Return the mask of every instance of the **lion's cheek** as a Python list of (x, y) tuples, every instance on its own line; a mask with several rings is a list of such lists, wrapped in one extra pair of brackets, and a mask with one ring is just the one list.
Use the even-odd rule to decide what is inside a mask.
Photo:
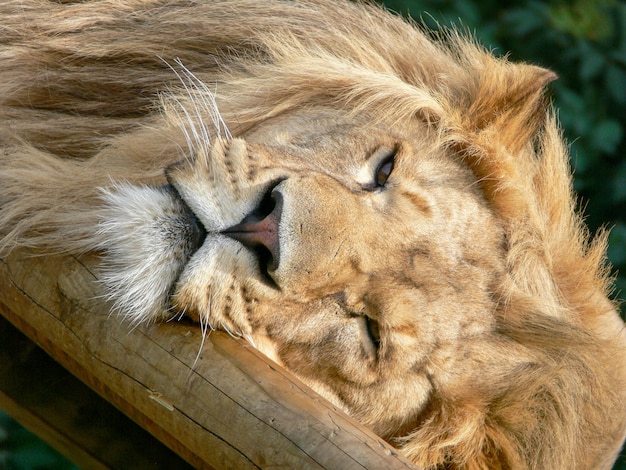
[[(348, 278), (353, 282), (357, 273), (353, 264), (358, 264), (364, 250), (356, 248), (362, 245), (362, 224), (358, 223), (364, 218), (362, 204), (348, 189), (328, 176), (319, 174), (313, 176), (288, 178), (276, 186), (276, 191), (280, 192), (283, 202), (280, 224), (280, 261), (276, 270), (270, 274), (281, 290), (302, 301), (324, 297), (343, 289)], [(336, 197), (328, 197), (332, 193)]]
[(223, 329), (233, 334), (249, 338), (255, 328), (252, 319), (259, 307), (260, 301), (271, 301), (272, 289), (259, 280), (257, 262), (252, 253), (236, 241), (217, 235), (209, 238), (192, 258), (177, 281), (171, 300), (173, 309), (210, 328)]

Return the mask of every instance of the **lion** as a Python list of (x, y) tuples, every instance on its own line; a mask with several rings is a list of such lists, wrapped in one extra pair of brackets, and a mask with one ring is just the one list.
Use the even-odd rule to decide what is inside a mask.
[(606, 232), (591, 236), (583, 222), (573, 194), (567, 147), (544, 91), (556, 74), (540, 67), (497, 58), (461, 32), (434, 33), (371, 4), (341, 0), (241, 0), (174, 2), (162, 0), (93, 1), (5, 0), (0, 6), (0, 234), (3, 253), (19, 246), (44, 254), (95, 252), (101, 257), (101, 278), (117, 311), (136, 324), (188, 315), (206, 331), (219, 328), (244, 339), (382, 437), (423, 469), (609, 469), (617, 456), (626, 433), (626, 333), (610, 295), (611, 281), (605, 258)]

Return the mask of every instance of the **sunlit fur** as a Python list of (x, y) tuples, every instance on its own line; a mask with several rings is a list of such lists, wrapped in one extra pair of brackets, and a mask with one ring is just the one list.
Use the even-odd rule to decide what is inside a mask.
[[(609, 469), (623, 441), (626, 427), (625, 328), (608, 296), (611, 287), (605, 262), (606, 234), (590, 237), (576, 210), (566, 149), (553, 112), (545, 106), (544, 88), (556, 75), (539, 67), (498, 59), (455, 31), (439, 37), (373, 6), (339, 0), (277, 1), (248, 0), (180, 2), (149, 0), (65, 2), (6, 0), (0, 4), (0, 253), (21, 245), (45, 253), (97, 251), (103, 258), (101, 278), (118, 310), (136, 324), (188, 314), (205, 328), (221, 328), (243, 337), (428, 469)], [(262, 274), (256, 254), (222, 232), (257, 208), (269, 193), (281, 203), (279, 263)], [(395, 154), (393, 170), (384, 186), (375, 179), (379, 163)], [(197, 233), (196, 220), (206, 229), (206, 239)]]

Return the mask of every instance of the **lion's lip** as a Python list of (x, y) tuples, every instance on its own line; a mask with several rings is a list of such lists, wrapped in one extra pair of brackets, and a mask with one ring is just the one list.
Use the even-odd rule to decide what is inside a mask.
[(190, 257), (203, 245), (205, 240), (207, 236), (207, 231), (201, 223), (198, 217), (187, 207), (189, 210), (189, 216), (188, 220), (191, 234), (188, 237), (188, 242), (189, 240), (191, 250), (189, 255)]
[(169, 184), (164, 187), (165, 190), (169, 192), (178, 200), (182, 207), (184, 212), (182, 217), (185, 227), (184, 237), (186, 244), (186, 256), (189, 260), (193, 255), (203, 244), (207, 236), (207, 231), (196, 214), (192, 210), (178, 191), (175, 186)]

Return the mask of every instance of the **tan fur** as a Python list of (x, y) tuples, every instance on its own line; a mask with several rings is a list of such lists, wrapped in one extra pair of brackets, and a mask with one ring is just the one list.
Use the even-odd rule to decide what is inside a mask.
[[(376, 7), (337, 0), (168, 2), (153, 0), (54, 2), (39, 0), (5, 0), (0, 6), (0, 251), (26, 245), (46, 253), (102, 251), (103, 277), (117, 306), (134, 321), (148, 321), (184, 311), (206, 327), (221, 328), (243, 336), (386, 439), (423, 468), (482, 469), (608, 469), (618, 454), (626, 429), (625, 329), (607, 295), (610, 287), (605, 260), (605, 233), (591, 239), (576, 210), (566, 149), (552, 112), (544, 107), (543, 89), (555, 76), (545, 69), (498, 59), (454, 32), (438, 38)], [(265, 267), (255, 254), (222, 231), (238, 223), (270, 197), (280, 201), (279, 263)], [(373, 185), (381, 163), (393, 155), (393, 169), (385, 185)], [(198, 248), (193, 217), (197, 217), (208, 233)], [(372, 340), (380, 329), (380, 345)]]

